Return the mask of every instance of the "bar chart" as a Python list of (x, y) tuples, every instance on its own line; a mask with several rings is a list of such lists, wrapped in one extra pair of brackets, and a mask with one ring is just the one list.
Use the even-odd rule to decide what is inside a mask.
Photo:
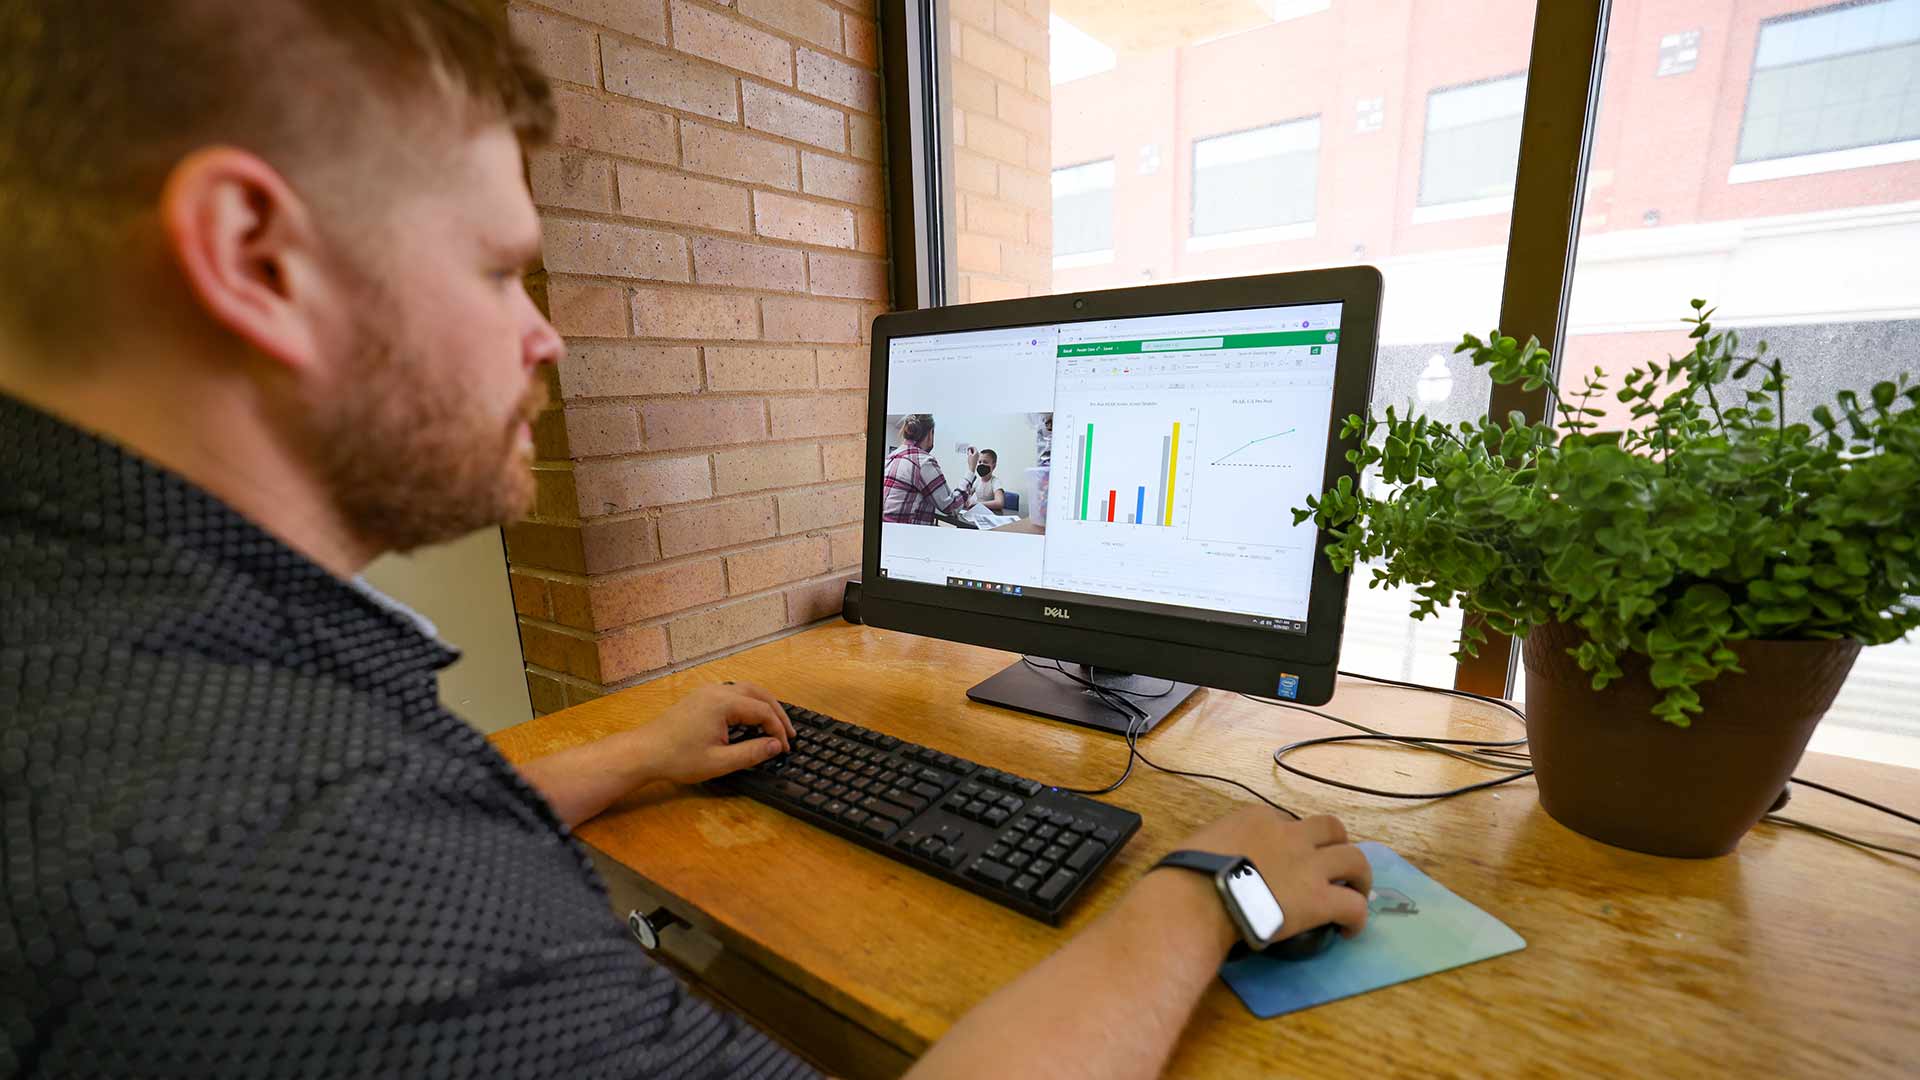
[(1064, 449), (1056, 444), (1055, 468), (1069, 495), (1068, 520), (1090, 524), (1157, 529), (1185, 528), (1190, 496), (1191, 463), (1197, 436), (1195, 410), (1164, 407), (1150, 402), (1089, 407), (1072, 418), (1072, 427), (1058, 426), (1071, 440)]

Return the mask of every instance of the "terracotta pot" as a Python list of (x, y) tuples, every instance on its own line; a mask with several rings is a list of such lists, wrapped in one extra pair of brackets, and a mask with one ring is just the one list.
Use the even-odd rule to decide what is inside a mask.
[(1647, 680), (1648, 660), (1635, 655), (1620, 658), (1624, 676), (1598, 692), (1567, 650), (1585, 639), (1577, 628), (1552, 623), (1535, 629), (1524, 642), (1529, 743), (1542, 807), (1561, 824), (1601, 842), (1651, 854), (1680, 857), (1709, 857), (1728, 853), (1775, 802), (1797, 764), (1816, 725), (1832, 703), (1861, 649), (1858, 642), (1745, 641), (1734, 645), (1745, 675), (1726, 674), (1699, 688), (1703, 709), (1685, 729), (1654, 718), (1649, 711), (1660, 695)]

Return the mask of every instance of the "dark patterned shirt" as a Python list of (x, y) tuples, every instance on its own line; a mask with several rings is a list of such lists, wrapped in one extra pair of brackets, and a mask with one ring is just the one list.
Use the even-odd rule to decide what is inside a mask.
[(714, 1011), (643, 954), (612, 915), (603, 885), (543, 799), (471, 728), (437, 704), (436, 674), (454, 655), (402, 615), (321, 569), (187, 481), (0, 395), (0, 984), (0, 1076), (814, 1076), (811, 1070), (742, 1020)]

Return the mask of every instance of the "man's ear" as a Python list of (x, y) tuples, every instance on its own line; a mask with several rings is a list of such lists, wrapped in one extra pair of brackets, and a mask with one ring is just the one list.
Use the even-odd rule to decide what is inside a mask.
[(290, 369), (309, 369), (318, 361), (320, 330), (315, 321), (321, 250), (309, 209), (277, 170), (256, 155), (229, 146), (201, 149), (181, 160), (171, 172), (161, 194), (160, 215), (170, 252), (195, 295), (213, 320), (264, 356)]

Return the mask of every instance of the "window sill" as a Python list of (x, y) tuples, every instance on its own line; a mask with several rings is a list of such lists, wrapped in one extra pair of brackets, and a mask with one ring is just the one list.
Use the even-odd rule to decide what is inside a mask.
[(1316, 221), (1307, 221), (1298, 223), (1200, 236), (1189, 236), (1186, 240), (1184, 249), (1190, 252), (1235, 248), (1273, 242), (1313, 238), (1316, 234)]
[(1727, 182), (1731, 184), (1748, 183), (1920, 160), (1920, 139), (1734, 164), (1729, 172)]
[(1512, 195), (1501, 195), (1490, 197), (1427, 205), (1415, 206), (1411, 216), (1411, 223), (1419, 224), (1507, 214), (1512, 210)]
[(1115, 252), (1110, 249), (1053, 256), (1052, 265), (1054, 269), (1065, 269), (1096, 266), (1110, 264), (1115, 261)]

